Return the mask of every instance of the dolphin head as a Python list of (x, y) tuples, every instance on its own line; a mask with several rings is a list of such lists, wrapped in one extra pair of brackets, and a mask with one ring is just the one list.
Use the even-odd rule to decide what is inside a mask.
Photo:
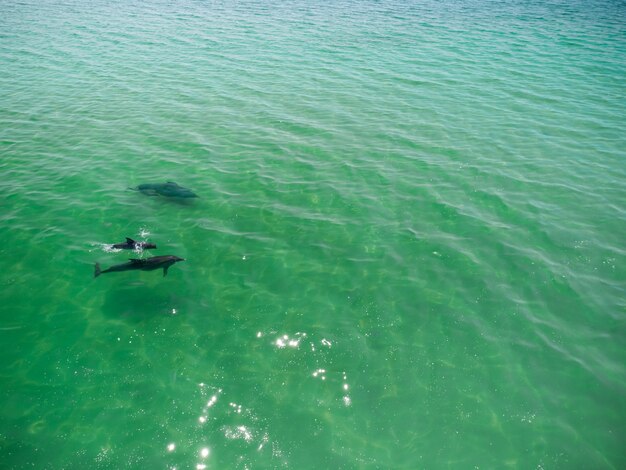
[(163, 276), (167, 276), (168, 268), (177, 262), (182, 261), (186, 260), (185, 259), (178, 257), (174, 255), (167, 255), (162, 257), (158, 257), (160, 263), (159, 267), (163, 267)]
[(196, 194), (192, 191), (188, 189), (184, 188), (179, 189), (173, 193), (174, 197), (185, 198), (198, 198), (198, 195)]

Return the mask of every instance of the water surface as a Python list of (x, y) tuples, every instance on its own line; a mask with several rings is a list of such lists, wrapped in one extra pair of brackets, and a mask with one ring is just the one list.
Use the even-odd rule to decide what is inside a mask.
[[(0, 305), (0, 458), (4, 469), (253, 468), (448, 468), (625, 469), (626, 340), (626, 183), (625, 148), (626, 7), (619, 1), (260, 1), (4, 1), (0, 2)], [(94, 262), (108, 268), (131, 257), (167, 254), (186, 258), (168, 271), (112, 273), (93, 278)], [(175, 201), (127, 190), (141, 183), (175, 181), (201, 196), (194, 201)], [(152, 253), (112, 252), (101, 245), (122, 242), (127, 236), (159, 245)]]

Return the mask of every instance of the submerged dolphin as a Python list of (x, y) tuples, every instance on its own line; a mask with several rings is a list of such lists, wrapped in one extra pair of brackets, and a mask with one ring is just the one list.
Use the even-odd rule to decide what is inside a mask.
[(131, 188), (139, 191), (147, 195), (154, 196), (159, 195), (167, 197), (182, 198), (197, 198), (198, 196), (191, 190), (180, 186), (174, 182), (169, 181), (165, 183), (154, 183), (140, 184), (135, 188)]
[(157, 256), (145, 259), (129, 259), (129, 262), (113, 266), (105, 270), (101, 270), (99, 263), (95, 263), (95, 268), (94, 277), (98, 277), (102, 273), (127, 271), (130, 270), (136, 270), (149, 271), (163, 268), (163, 276), (166, 276), (168, 268), (177, 262), (184, 261), (184, 259), (171, 255), (165, 255), (163, 256)]
[(111, 248), (118, 249), (128, 249), (137, 250), (152, 249), (156, 249), (157, 247), (155, 244), (146, 242), (138, 242), (130, 238), (126, 237), (126, 242), (111, 245)]

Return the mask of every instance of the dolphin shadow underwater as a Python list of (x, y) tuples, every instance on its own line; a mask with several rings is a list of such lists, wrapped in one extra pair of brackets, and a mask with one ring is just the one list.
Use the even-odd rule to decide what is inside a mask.
[(189, 189), (183, 187), (172, 181), (169, 181), (165, 183), (149, 183), (141, 184), (134, 188), (129, 188), (129, 189), (141, 192), (142, 194), (150, 196), (163, 196), (168, 198), (187, 199), (198, 198), (199, 196)]
[(155, 315), (160, 316), (171, 315), (185, 303), (185, 298), (175, 291), (163, 289), (157, 286), (150, 286), (139, 281), (128, 284), (116, 285), (106, 291), (101, 308), (104, 315), (116, 319), (123, 318), (130, 321), (141, 323), (153, 319)]
[(163, 276), (166, 276), (168, 271), (169, 267), (176, 263), (184, 260), (185, 259), (172, 255), (165, 255), (142, 259), (129, 259), (129, 262), (112, 266), (104, 270), (102, 270), (99, 263), (95, 263), (94, 278), (106, 273), (128, 271), (133, 270), (150, 271), (159, 269), (163, 269)]

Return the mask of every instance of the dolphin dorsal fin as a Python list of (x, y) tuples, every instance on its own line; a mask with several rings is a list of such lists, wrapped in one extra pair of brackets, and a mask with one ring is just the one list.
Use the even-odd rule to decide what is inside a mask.
[(175, 182), (171, 181), (167, 181), (166, 183), (173, 184), (177, 186), (179, 185)]
[(126, 237), (126, 242), (132, 244), (137, 244), (137, 242), (132, 239), (128, 237)]

